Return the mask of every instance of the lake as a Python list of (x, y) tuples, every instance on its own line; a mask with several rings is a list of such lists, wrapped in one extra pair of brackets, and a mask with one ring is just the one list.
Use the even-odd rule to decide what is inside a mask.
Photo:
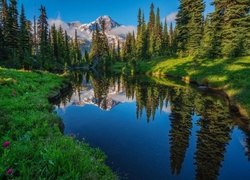
[(71, 77), (73, 88), (72, 92), (68, 94), (56, 105), (56, 112), (62, 118), (65, 125), (64, 135), (76, 134), (76, 139), (87, 142), (92, 147), (101, 149), (107, 156), (106, 164), (123, 179), (136, 180), (187, 179), (250, 179), (250, 133), (246, 123), (239, 122), (234, 116), (230, 114), (228, 101), (215, 94), (210, 94), (205, 91), (173, 79), (148, 77), (144, 76), (133, 77), (116, 75), (73, 72)]

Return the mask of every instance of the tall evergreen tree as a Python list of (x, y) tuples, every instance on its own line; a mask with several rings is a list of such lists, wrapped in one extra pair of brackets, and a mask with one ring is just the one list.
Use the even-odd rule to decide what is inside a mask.
[(20, 20), (19, 19), (20, 24), (19, 35), (19, 57), (20, 65), (25, 68), (29, 68), (30, 64), (30, 58), (32, 50), (32, 41), (30, 33), (31, 29), (31, 25), (30, 21), (27, 20), (25, 16), (24, 7), (22, 3), (21, 9)]
[(137, 15), (138, 20), (137, 31), (137, 37), (139, 37), (141, 31), (142, 23), (141, 14), (141, 10), (139, 7), (138, 13), (138, 17)]
[(189, 0), (179, 0), (180, 2), (179, 10), (177, 14), (176, 23), (177, 35), (178, 49), (178, 53), (181, 54), (187, 50), (187, 43), (189, 36), (188, 27), (187, 27), (189, 19), (188, 15), (189, 15), (187, 7), (189, 6)]
[(177, 34), (178, 50), (178, 54), (181, 55), (194, 55), (197, 51), (200, 45), (200, 41), (202, 37), (203, 33), (203, 18), (204, 20), (203, 14), (205, 7), (205, 3), (201, 0), (194, 1), (190, 0), (180, 0), (179, 13), (178, 11), (176, 22)]
[(77, 30), (75, 30), (74, 46), (74, 65), (78, 65), (82, 63), (82, 56), (79, 43), (78, 40)]
[(69, 40), (70, 42), (69, 37), (66, 30), (65, 29), (64, 35), (65, 33), (65, 41), (64, 39), (65, 47), (65, 62), (68, 64), (66, 65), (70, 65), (70, 47)]
[(163, 55), (163, 51), (162, 47), (163, 41), (163, 30), (162, 25), (160, 21), (160, 10), (161, 9), (157, 8), (156, 18), (155, 27), (155, 32), (154, 32), (156, 40), (155, 47), (155, 54), (156, 56), (160, 56)]
[(173, 48), (174, 33), (173, 25), (171, 21), (170, 25), (169, 34), (169, 39), (170, 53), (173, 54), (174, 53)]
[[(57, 33), (57, 37), (58, 51), (58, 59), (60, 64), (64, 64), (65, 60), (65, 56), (66, 50), (65, 43), (64, 32), (61, 25), (60, 25)], [(78, 44), (77, 47), (79, 46)]]
[(92, 38), (92, 45), (90, 55), (92, 60), (97, 60), (97, 58), (99, 62), (101, 55), (101, 50), (99, 44), (101, 40), (101, 35), (98, 27), (97, 24), (94, 33), (93, 31)]
[(51, 42), (53, 49), (54, 58), (54, 62), (59, 62), (58, 47), (57, 36), (57, 32), (55, 24), (54, 23), (51, 27), (51, 31), (50, 29), (51, 35)]
[(162, 51), (163, 55), (169, 55), (170, 50), (169, 43), (170, 45), (169, 40), (170, 42), (169, 38), (170, 39), (168, 31), (167, 22), (165, 17), (165, 19), (164, 24), (162, 38), (163, 36), (162, 41)]
[(227, 0), (218, 2), (218, 4), (215, 0), (215, 5), (219, 7), (223, 13), (223, 17), (222, 38), (222, 55), (228, 57), (233, 57), (245, 55), (250, 55), (250, 22), (250, 13), (249, 15), (250, 7), (250, 0), (233, 1)]
[(6, 40), (6, 44), (8, 51), (7, 50), (9, 57), (9, 61), (8, 65), (12, 67), (17, 67), (19, 66), (18, 61), (18, 49), (19, 49), (18, 45), (19, 40), (18, 23), (18, 16), (17, 5), (17, 1), (15, 0), (10, 0), (10, 4), (8, 9), (7, 16), (6, 24), (4, 26), (4, 32)]
[(211, 25), (211, 17), (208, 15), (205, 20), (204, 27), (204, 34), (201, 43), (201, 47), (199, 49), (198, 56), (203, 57), (213, 58), (217, 56), (217, 52), (215, 51), (216, 43), (217, 39), (214, 38), (216, 37), (214, 33), (213, 34), (213, 29)]
[(34, 34), (33, 35), (33, 47), (34, 53), (33, 53), (36, 57), (38, 54), (38, 47), (37, 32), (37, 25), (36, 16), (34, 16), (33, 29)]
[(137, 32), (136, 47), (136, 53), (137, 59), (141, 60), (143, 56), (142, 52), (143, 42), (142, 27), (142, 19), (141, 14), (141, 10), (139, 7), (138, 14), (138, 19)]
[(155, 21), (156, 21), (155, 17), (154, 8), (154, 4), (152, 3), (150, 7), (150, 11), (149, 18), (148, 26), (147, 26), (149, 34), (149, 51), (150, 55), (154, 56), (155, 52), (156, 40), (155, 25)]
[(102, 31), (101, 36), (101, 43), (100, 41), (101, 45), (102, 53), (105, 57), (106, 55), (106, 59), (109, 55), (109, 52), (108, 47), (109, 49), (108, 43), (108, 39), (105, 32), (106, 28), (105, 27), (105, 22), (103, 19), (101, 26)]
[(203, 37), (204, 17), (203, 13), (205, 9), (205, 3), (202, 1), (204, 0), (197, 0), (191, 2), (188, 8), (190, 10), (189, 15), (189, 21), (187, 27), (188, 27), (189, 37), (187, 44), (187, 55), (194, 55), (198, 53), (198, 50), (200, 46), (202, 37)]
[(46, 68), (46, 64), (44, 63), (48, 63), (46, 61), (47, 57), (48, 43), (48, 25), (46, 11), (45, 7), (41, 5), (40, 9), (39, 9), (41, 13), (39, 17), (38, 24), (38, 32), (37, 30), (38, 37), (39, 53), (39, 57), (41, 61), (42, 67), (45, 68)]

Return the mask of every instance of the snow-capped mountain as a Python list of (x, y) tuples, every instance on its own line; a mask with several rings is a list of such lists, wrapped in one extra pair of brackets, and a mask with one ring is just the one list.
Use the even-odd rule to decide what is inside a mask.
[(88, 33), (88, 34), (92, 34), (93, 31), (96, 30), (96, 25), (100, 31), (101, 29), (102, 31), (101, 25), (102, 27), (102, 21), (105, 21), (105, 32), (108, 33), (109, 33), (111, 29), (115, 28), (120, 26), (120, 24), (119, 24), (110, 18), (109, 16), (105, 15), (106, 16), (101, 16), (99, 17), (94, 21), (88, 24), (83, 24), (79, 26), (79, 29), (82, 31), (84, 31)]
[(100, 31), (102, 30), (101, 25), (102, 27), (102, 22), (104, 19), (105, 23), (105, 32), (108, 38), (109, 45), (110, 44), (114, 44), (117, 46), (119, 40), (120, 44), (125, 41), (126, 33), (122, 32), (123, 31), (119, 32), (120, 29), (124, 30), (125, 28), (126, 30), (126, 26), (121, 25), (113, 20), (113, 19), (106, 15), (98, 17), (95, 21), (87, 24), (82, 24), (78, 21), (71, 22), (67, 23), (70, 29), (77, 29), (78, 31), (78, 38), (83, 42), (81, 45), (81, 49), (83, 53), (85, 50), (89, 51), (91, 46), (92, 39), (92, 35), (93, 33), (96, 29), (96, 26)]

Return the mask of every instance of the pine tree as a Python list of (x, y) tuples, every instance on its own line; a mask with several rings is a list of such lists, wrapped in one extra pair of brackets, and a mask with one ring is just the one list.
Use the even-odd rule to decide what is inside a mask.
[(34, 19), (33, 26), (34, 24), (33, 29), (34, 33), (33, 38), (33, 47), (34, 53), (33, 53), (36, 57), (38, 54), (38, 47), (37, 32), (37, 25), (36, 16), (34, 16)]
[(154, 32), (156, 40), (155, 45), (155, 55), (158, 56), (162, 56), (163, 52), (162, 46), (163, 42), (163, 35), (162, 31), (163, 31), (162, 25), (160, 21), (160, 10), (161, 9), (157, 8), (156, 19), (155, 28), (155, 32)]
[(204, 0), (197, 0), (191, 2), (188, 8), (190, 12), (189, 13), (189, 17), (188, 26), (187, 24), (189, 34), (189, 38), (187, 42), (187, 50), (186, 54), (189, 55), (193, 55), (197, 54), (199, 48), (201, 43), (201, 40), (203, 36), (204, 18), (203, 14), (205, 7), (205, 3), (202, 1)]
[(65, 62), (65, 54), (66, 50), (65, 43), (64, 32), (60, 24), (57, 34), (57, 38), (58, 50), (58, 58), (59, 64), (62, 64), (62, 66)]
[(208, 15), (205, 20), (204, 27), (204, 34), (201, 43), (201, 47), (199, 49), (198, 55), (196, 56), (202, 57), (215, 58), (217, 56), (214, 48), (216, 45), (215, 46), (216, 41), (211, 24), (211, 17)]
[(178, 52), (179, 54), (185, 52), (186, 52), (187, 48), (187, 44), (189, 36), (188, 27), (187, 27), (189, 19), (189, 15), (188, 10), (187, 8), (189, 4), (188, 0), (180, 0), (180, 4), (178, 13), (177, 14), (176, 23), (177, 35), (176, 39), (178, 43)]
[(54, 63), (57, 62), (59, 62), (58, 47), (57, 36), (57, 32), (55, 24), (54, 23), (51, 27), (51, 31), (50, 29), (51, 35), (51, 41), (53, 49), (54, 59)]
[(154, 56), (155, 52), (156, 40), (155, 25), (155, 20), (156, 22), (155, 17), (154, 8), (154, 4), (152, 3), (150, 7), (149, 21), (147, 26), (149, 34), (149, 54), (152, 56)]
[(65, 29), (64, 35), (65, 33), (65, 40), (64, 38), (65, 48), (65, 63), (67, 63), (67, 65), (70, 65), (70, 47), (69, 40), (70, 42), (69, 37), (66, 30)]
[(173, 46), (174, 34), (173, 25), (171, 21), (170, 25), (169, 36), (169, 42), (170, 50), (170, 54), (174, 54), (176, 51), (173, 50)]
[(56, 70), (58, 69), (57, 64), (55, 64), (54, 52), (53, 50), (52, 37), (50, 29), (48, 32), (48, 42), (47, 49), (46, 58), (47, 56), (46, 60), (47, 62), (46, 69), (51, 71), (52, 69)]
[(150, 35), (154, 34), (155, 24), (155, 20), (156, 22), (155, 17), (154, 8), (154, 4), (152, 3), (150, 7), (150, 11), (149, 20), (148, 24), (149, 32)]
[(142, 15), (140, 31), (139, 36), (137, 36), (136, 45), (136, 56), (138, 60), (143, 60), (144, 58), (144, 60), (149, 58), (149, 31), (145, 22), (144, 13)]
[(19, 42), (18, 21), (18, 17), (17, 4), (16, 0), (10, 0), (10, 4), (7, 13), (7, 18), (6, 23), (4, 26), (4, 32), (6, 40), (6, 44), (8, 51), (7, 50), (9, 57), (9, 66), (13, 67), (17, 67), (19, 66), (18, 57), (18, 51), (19, 47), (18, 46)]
[(139, 7), (138, 14), (138, 19), (137, 32), (137, 36), (138, 38), (141, 32), (142, 23), (141, 16), (141, 10)]
[(130, 33), (129, 32), (126, 36), (126, 40), (124, 45), (123, 48), (123, 61), (127, 61), (126, 62), (130, 60), (131, 60), (132, 56), (133, 46), (133, 35)]
[(143, 42), (142, 27), (142, 21), (141, 14), (141, 10), (139, 7), (138, 14), (138, 19), (137, 32), (136, 47), (136, 56), (138, 60), (142, 60), (143, 58), (142, 50), (143, 46)]
[(78, 40), (77, 30), (75, 28), (75, 32), (74, 45), (74, 65), (78, 65), (82, 63), (82, 56)]
[(163, 31), (163, 35), (161, 36), (163, 36), (162, 41), (162, 51), (163, 55), (169, 55), (170, 49), (169, 43), (170, 39), (169, 41), (170, 38), (168, 32), (168, 30), (166, 18), (165, 18)]
[(22, 3), (21, 9), (20, 20), (19, 19), (20, 24), (19, 35), (19, 57), (20, 65), (25, 68), (27, 69), (31, 65), (30, 60), (31, 53), (32, 49), (32, 38), (30, 33), (31, 29), (31, 25), (30, 21), (27, 20), (25, 16), (24, 7)]
[(96, 28), (92, 35), (92, 45), (90, 55), (92, 60), (99, 59), (101, 55), (101, 50), (98, 45), (99, 45), (100, 40), (101, 42), (101, 37), (98, 26), (96, 24)]
[(178, 31), (176, 27), (175, 27), (173, 31), (173, 35), (172, 39), (173, 37), (172, 41), (171, 48), (173, 54), (176, 54), (178, 49), (178, 42), (177, 38), (178, 32), (176, 31)]
[(222, 55), (228, 57), (233, 57), (245, 55), (249, 55), (250, 53), (250, 30), (249, 32), (250, 26), (250, 13), (249, 15), (250, 7), (250, 1), (248, 0), (235, 1), (233, 2), (229, 0), (225, 0), (225, 2), (221, 1), (217, 5), (217, 3), (214, 5), (219, 6), (219, 9), (224, 10), (223, 13), (223, 17), (222, 38)]
[(205, 7), (205, 3), (201, 0), (194, 1), (190, 0), (180, 0), (179, 13), (178, 11), (176, 22), (177, 34), (178, 50), (178, 54), (181, 55), (193, 55), (197, 52), (200, 45), (200, 41), (202, 37), (203, 33), (203, 18), (204, 20), (203, 14)]
[(101, 36), (101, 44), (102, 54), (106, 57), (104, 58), (108, 58), (109, 54), (108, 45), (108, 39), (105, 32), (106, 28), (105, 30), (105, 22), (103, 19), (101, 26), (102, 31)]
[(47, 64), (46, 64), (48, 45), (48, 25), (46, 11), (45, 7), (44, 7), (41, 5), (40, 9), (41, 13), (39, 17), (38, 24), (38, 32), (37, 30), (38, 37), (39, 53), (39, 57), (41, 61), (42, 68), (44, 68), (46, 69)]

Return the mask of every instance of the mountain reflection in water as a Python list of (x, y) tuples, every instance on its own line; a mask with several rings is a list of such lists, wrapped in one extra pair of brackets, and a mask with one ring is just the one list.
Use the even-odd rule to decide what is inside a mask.
[(78, 141), (83, 139), (93, 147), (99, 147), (108, 156), (107, 163), (122, 179), (223, 179), (249, 179), (250, 175), (248, 171), (250, 167), (249, 158), (250, 137), (248, 128), (243, 125), (238, 125), (229, 112), (229, 105), (227, 101), (218, 96), (199, 91), (183, 83), (163, 78), (155, 79), (143, 76), (137, 77), (103, 75), (83, 74), (75, 71), (72, 76), (73, 91), (63, 98), (57, 105), (56, 111), (63, 119), (65, 126), (65, 134), (73, 133), (77, 134)]

